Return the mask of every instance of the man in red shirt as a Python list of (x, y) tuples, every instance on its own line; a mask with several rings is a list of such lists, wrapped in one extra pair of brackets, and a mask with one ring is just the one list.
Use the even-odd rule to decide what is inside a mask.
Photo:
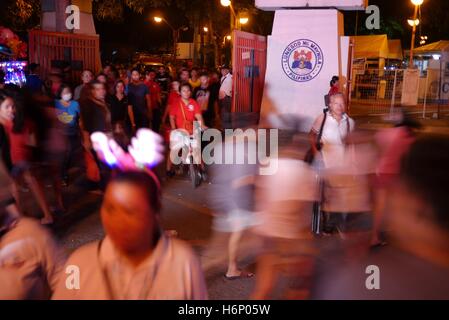
[(160, 128), (162, 115), (160, 110), (161, 104), (161, 89), (159, 85), (156, 81), (156, 72), (152, 70), (146, 72), (144, 84), (147, 86), (150, 93), (150, 98), (152, 110), (153, 117), (152, 122), (152, 127), (153, 131), (158, 132)]

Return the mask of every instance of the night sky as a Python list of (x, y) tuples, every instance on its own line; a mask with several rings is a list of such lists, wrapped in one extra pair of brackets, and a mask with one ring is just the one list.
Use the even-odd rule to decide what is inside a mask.
[[(111, 23), (96, 21), (97, 32), (101, 35), (103, 52), (109, 52), (117, 48), (121, 52), (130, 52), (138, 50), (167, 51), (171, 43), (171, 29), (164, 25), (155, 24), (151, 19), (156, 9), (151, 9), (142, 14), (134, 13), (126, 9), (123, 23)], [(381, 12), (382, 29), (373, 33), (388, 33), (390, 38), (402, 39), (403, 48), (409, 48), (410, 42), (411, 29), (405, 21), (413, 15), (414, 7), (410, 0), (370, 0), (369, 4), (379, 5)], [(446, 14), (449, 10), (449, 0), (425, 0), (422, 9), (421, 24), (418, 30), (418, 35), (426, 35), (430, 38), (427, 43), (444, 39), (449, 39), (449, 19), (446, 19)], [(170, 20), (183, 24), (188, 24), (187, 20), (179, 10), (170, 8), (159, 10)], [(356, 12), (345, 12), (345, 35), (353, 35), (355, 31)], [(369, 16), (363, 12), (358, 12), (358, 34), (366, 34), (373, 31), (364, 30), (365, 19)], [(193, 38), (192, 30), (181, 33), (181, 42), (190, 42)], [(226, 8), (223, 8), (223, 14), (227, 14)]]

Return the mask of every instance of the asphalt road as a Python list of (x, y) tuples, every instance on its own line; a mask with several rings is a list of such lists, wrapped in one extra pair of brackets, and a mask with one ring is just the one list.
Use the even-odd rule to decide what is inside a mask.
[[(198, 189), (193, 189), (187, 177), (176, 177), (164, 182), (162, 219), (163, 227), (167, 230), (176, 230), (178, 238), (186, 241), (194, 248), (201, 260), (207, 283), (210, 299), (248, 299), (254, 287), (254, 278), (246, 279), (239, 279), (231, 281), (224, 278), (227, 265), (227, 241), (229, 235), (215, 232), (213, 230), (213, 213), (210, 208), (209, 196), (215, 192), (215, 184), (202, 184)], [(81, 246), (89, 242), (101, 239), (104, 235), (99, 214), (102, 196), (88, 193), (77, 185), (82, 176), (76, 171), (71, 174), (75, 179), (70, 186), (64, 189), (64, 199), (68, 212), (58, 218), (57, 222), (52, 229), (62, 245), (69, 254)], [(242, 240), (239, 255), (239, 267), (250, 271), (254, 271), (258, 245), (258, 239), (253, 235), (247, 233)], [(22, 190), (22, 196), (26, 215), (40, 217), (40, 211), (33, 196), (29, 190)], [(383, 120), (372, 118), (362, 118), (357, 121), (362, 128), (374, 130), (389, 126)], [(438, 121), (438, 126), (431, 123), (424, 123), (423, 133), (430, 133), (447, 134), (447, 123)], [(47, 185), (46, 190), (47, 197), (52, 203), (53, 199), (51, 185)], [(41, 177), (44, 183), (47, 177), (45, 175)]]

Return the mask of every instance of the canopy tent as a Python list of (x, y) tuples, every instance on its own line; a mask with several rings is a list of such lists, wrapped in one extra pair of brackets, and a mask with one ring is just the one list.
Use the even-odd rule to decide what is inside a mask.
[(387, 35), (370, 35), (366, 36), (353, 36), (355, 46), (354, 59), (362, 58), (371, 59), (385, 58), (385, 59), (389, 58), (389, 45)]
[(414, 53), (417, 54), (436, 54), (444, 52), (449, 52), (449, 40), (440, 40), (440, 41), (428, 44), (414, 49)]
[(388, 40), (388, 46), (389, 50), (388, 55), (388, 59), (397, 60), (403, 60), (403, 53), (402, 49), (401, 42), (400, 40)]

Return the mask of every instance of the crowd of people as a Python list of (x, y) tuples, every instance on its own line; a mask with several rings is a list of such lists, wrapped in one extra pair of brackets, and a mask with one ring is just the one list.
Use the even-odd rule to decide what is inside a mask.
[[(442, 137), (419, 137), (417, 130), (420, 126), (405, 115), (393, 127), (374, 133), (357, 128), (355, 121), (347, 114), (345, 96), (339, 92), (338, 76), (332, 79), (326, 109), (314, 120), (307, 138), (300, 132), (304, 120), (294, 115), (274, 115), (269, 123), (279, 131), (276, 161), (278, 169), (273, 175), (260, 175), (262, 163), (214, 164), (209, 168), (214, 187), (209, 196), (215, 216), (213, 227), (216, 232), (227, 234), (226, 249), (208, 246), (209, 256), (217, 260), (201, 261), (187, 244), (163, 230), (161, 223), (162, 186), (158, 176), (140, 164), (129, 166), (128, 147), (139, 130), (151, 129), (165, 138), (165, 145), (169, 145), (170, 131), (177, 129), (193, 135), (194, 121), (198, 121), (202, 128), (258, 128), (258, 117), (253, 114), (231, 117), (232, 93), (232, 77), (229, 66), (222, 66), (220, 72), (182, 68), (174, 78), (163, 67), (140, 74), (140, 70), (119, 68), (108, 65), (98, 74), (84, 69), (78, 86), (66, 84), (61, 74), (53, 71), (46, 82), (39, 79), (38, 65), (31, 65), (27, 85), (23, 88), (0, 84), (0, 299), (208, 299), (204, 270), (215, 264), (228, 264), (224, 276), (227, 281), (255, 277), (255, 285), (251, 299), (269, 299), (275, 297), (294, 299), (316, 299), (449, 298), (449, 237), (448, 200), (449, 175), (445, 165), (449, 159), (449, 139)], [(72, 184), (71, 167), (78, 167), (86, 178), (85, 185), (88, 191), (103, 195), (100, 213), (105, 234), (104, 239), (82, 246), (68, 258), (45, 225), (51, 225), (59, 214), (67, 210), (62, 195), (63, 187)], [(128, 159), (128, 169), (118, 168), (108, 156), (100, 153), (90, 137), (96, 132), (114, 142), (115, 151)], [(225, 140), (220, 146), (224, 153), (235, 150), (250, 158), (249, 151), (257, 148), (259, 136), (247, 139)], [(40, 223), (26, 215), (21, 195), (29, 188), (43, 214)], [(366, 266), (377, 265), (385, 276), (380, 289), (372, 290), (366, 284)], [(255, 261), (255, 270), (240, 267), (243, 256)], [(50, 180), (54, 194), (51, 202), (44, 190), (45, 180)], [(174, 175), (171, 161), (166, 161), (166, 174), (168, 178)], [(251, 244), (242, 240), (249, 233), (256, 239)], [(241, 130), (233, 133), (236, 137), (245, 133)]]
[[(200, 121), (202, 128), (221, 126), (219, 108), (220, 98), (233, 93), (227, 89), (222, 95), (222, 82), (217, 71), (181, 68), (174, 78), (162, 66), (157, 70), (147, 69), (143, 75), (138, 69), (125, 69), (107, 65), (97, 74), (85, 69), (80, 76), (80, 84), (69, 83), (61, 70), (52, 69), (45, 81), (39, 77), (39, 65), (30, 64), (26, 86), (22, 87), (3, 83), (4, 76), (0, 75), (0, 152), (1, 158), (0, 175), (1, 179), (0, 236), (0, 298), (27, 299), (67, 298), (160, 299), (203, 299), (207, 297), (202, 271), (194, 254), (184, 243), (166, 236), (160, 225), (160, 184), (141, 172), (115, 172), (111, 165), (96, 152), (91, 137), (93, 133), (102, 133), (126, 150), (134, 135), (141, 129), (151, 129), (164, 135), (168, 144), (169, 132), (175, 129), (186, 130), (188, 134), (193, 134), (193, 121)], [(78, 266), (100, 259), (97, 271), (80, 279), (82, 286), (93, 285), (92, 295), (83, 295), (76, 291), (68, 291), (63, 274), (66, 257), (48, 229), (42, 227), (51, 225), (69, 209), (63, 199), (63, 188), (72, 184), (80, 175), (85, 177), (81, 184), (89, 191), (104, 196), (101, 212), (107, 237), (92, 252), (94, 259), (87, 253), (75, 262)], [(27, 211), (23, 202), (24, 194), (31, 192), (43, 215), (39, 223)], [(145, 259), (146, 266), (153, 268), (151, 280), (147, 269), (142, 267), (139, 277), (128, 278)], [(222, 77), (231, 79), (229, 66), (221, 66)], [(141, 281), (153, 284), (138, 292), (130, 287), (142, 285)], [(105, 276), (105, 268), (112, 267), (107, 272), (116, 272), (126, 278)], [(45, 189), (45, 184), (53, 186), (55, 197), (49, 197)], [(111, 254), (123, 258), (121, 267), (111, 260)], [(166, 285), (168, 279), (179, 279), (172, 282), (175, 287)], [(104, 262), (100, 257), (102, 250), (106, 250)], [(168, 165), (167, 176), (172, 176), (172, 170)], [(128, 282), (126, 289), (121, 286), (123, 281)], [(92, 276), (96, 276), (98, 283), (92, 282)], [(127, 190), (123, 195), (118, 189)], [(136, 214), (130, 219), (129, 212)], [(78, 168), (75, 175), (71, 169)], [(77, 259), (77, 253), (70, 258)], [(119, 212), (124, 213), (120, 220)]]
[[(222, 85), (218, 72), (194, 68), (190, 70), (183, 68), (179, 70), (177, 77), (172, 77), (163, 65), (157, 70), (147, 69), (143, 75), (138, 69), (116, 67), (108, 65), (96, 76), (91, 70), (84, 70), (80, 77), (80, 84), (71, 85), (65, 81), (62, 71), (53, 68), (45, 82), (39, 78), (39, 65), (30, 64), (26, 87), (22, 88), (11, 85), (4, 85), (0, 97), (2, 105), (1, 130), (1, 153), (4, 161), (13, 178), (14, 195), (20, 207), (20, 188), (29, 187), (36, 198), (44, 215), (42, 224), (52, 224), (54, 212), (59, 213), (66, 210), (62, 200), (61, 189), (70, 183), (69, 169), (74, 166), (86, 170), (93, 189), (104, 190), (108, 174), (107, 168), (97, 159), (90, 142), (90, 135), (95, 132), (103, 132), (118, 141), (120, 145), (126, 147), (136, 131), (142, 128), (149, 128), (165, 136), (168, 143), (170, 131), (177, 129), (187, 130), (187, 134), (193, 134), (193, 121), (200, 121), (203, 129), (207, 127), (220, 127), (220, 104), (226, 105), (224, 109), (230, 112), (228, 101), (233, 92), (228, 88), (232, 77), (228, 66), (223, 66), (221, 70), (226, 86)], [(37, 166), (54, 179), (53, 184), (55, 191), (56, 205), (50, 205), (45, 197), (41, 181), (35, 174)], [(167, 167), (167, 175), (173, 177), (174, 173), (168, 162)]]

